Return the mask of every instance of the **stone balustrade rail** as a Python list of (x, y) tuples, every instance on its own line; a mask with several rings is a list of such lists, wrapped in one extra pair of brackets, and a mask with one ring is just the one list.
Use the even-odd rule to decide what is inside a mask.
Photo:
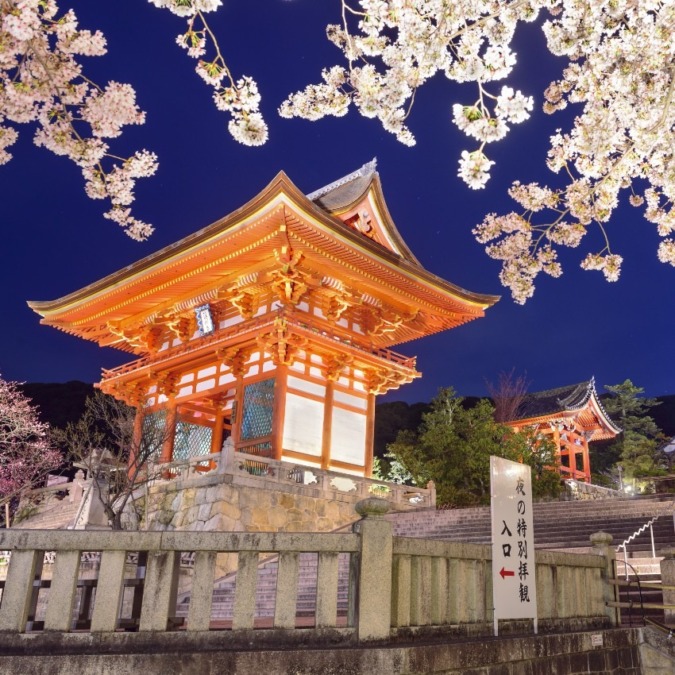
[[(292, 638), (324, 640), (328, 631), (332, 641), (359, 642), (384, 639), (426, 630), (458, 630), (463, 626), (469, 634), (490, 634), (492, 627), (491, 547), (487, 546), (393, 537), (391, 524), (381, 516), (389, 509), (385, 501), (370, 497), (356, 506), (362, 516), (351, 533), (131, 532), (16, 530), (0, 530), (0, 548), (12, 551), (0, 604), (0, 633), (88, 631), (93, 634), (129, 630), (144, 634), (184, 629), (192, 633), (224, 627), (223, 640), (268, 627)], [(594, 535), (594, 554), (536, 553), (539, 626), (587, 628), (616, 625), (618, 616), (607, 604), (615, 600), (613, 552), (609, 535)], [(212, 620), (212, 602), (218, 555), (235, 553), (237, 561), (233, 616), (227, 625)], [(262, 627), (254, 612), (260, 562), (271, 554), (279, 556), (272, 623)], [(299, 554), (315, 553), (318, 562), (314, 617), (298, 617)], [(187, 552), (194, 553), (187, 620), (175, 617), (180, 555)], [(349, 555), (348, 617), (338, 617), (338, 556)], [(81, 579), (80, 569), (83, 552), (101, 552), (101, 561), (97, 579)], [(55, 561), (48, 580), (42, 578), (44, 551), (55, 551)], [(138, 553), (137, 565), (129, 565), (128, 553)], [(42, 595), (43, 616), (37, 618), (38, 596)]]
[(326, 495), (338, 493), (352, 498), (354, 502), (372, 496), (387, 500), (397, 510), (408, 509), (435, 508), (436, 495), (433, 481), (425, 488), (391, 483), (386, 481), (350, 475), (252, 454), (224, 450), (219, 453), (197, 456), (160, 465), (159, 470), (152, 472), (164, 477), (153, 482), (153, 486), (169, 480), (190, 481), (219, 474), (233, 475), (241, 480), (259, 482), (265, 481), (268, 487), (282, 486), (319, 492)]

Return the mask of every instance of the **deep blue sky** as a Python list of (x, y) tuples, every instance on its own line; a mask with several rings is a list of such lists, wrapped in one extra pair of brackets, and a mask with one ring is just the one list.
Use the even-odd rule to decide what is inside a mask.
[(471, 191), (456, 177), (458, 153), (472, 145), (450, 123), (452, 103), (472, 101), (474, 88), (459, 88), (440, 76), (420, 90), (409, 124), (418, 139), (416, 148), (405, 148), (375, 122), (353, 112), (345, 118), (312, 122), (279, 119), (275, 110), (288, 93), (320, 79), (320, 69), (341, 62), (341, 53), (325, 39), (325, 24), (340, 21), (338, 0), (230, 0), (211, 18), (234, 73), (252, 75), (259, 83), (272, 138), (263, 148), (248, 148), (235, 143), (226, 131), (227, 117), (212, 105), (209, 90), (193, 72), (194, 62), (174, 43), (184, 21), (141, 0), (106, 2), (63, 0), (63, 6), (74, 6), (82, 27), (103, 29), (109, 43), (109, 55), (87, 60), (87, 70), (101, 83), (110, 79), (134, 84), (148, 121), (143, 127), (130, 127), (111, 146), (121, 154), (143, 147), (159, 153), (159, 174), (138, 184), (135, 214), (158, 228), (149, 241), (138, 245), (102, 216), (104, 204), (87, 199), (77, 167), (32, 144), (32, 129), (22, 127), (12, 162), (0, 168), (0, 222), (2, 230), (0, 373), (7, 379), (35, 382), (98, 381), (100, 369), (128, 361), (128, 354), (98, 347), (39, 324), (39, 318), (26, 305), (26, 300), (52, 300), (77, 289), (195, 231), (241, 206), (282, 170), (307, 193), (351, 172), (376, 155), (387, 204), (400, 232), (425, 268), (471, 291), (503, 295), (502, 300), (481, 319), (459, 329), (401, 346), (398, 351), (416, 355), (424, 378), (389, 395), (388, 399), (429, 400), (440, 386), (452, 385), (465, 396), (485, 394), (485, 382), (512, 368), (527, 373), (531, 390), (546, 389), (595, 377), (600, 386), (631, 379), (650, 395), (675, 394), (673, 285), (675, 270), (656, 261), (657, 234), (636, 208), (623, 207), (610, 227), (613, 248), (626, 259), (619, 283), (607, 284), (600, 273), (580, 271), (581, 249), (562, 256), (565, 272), (561, 279), (541, 278), (534, 298), (523, 307), (514, 304), (498, 281), (499, 263), (488, 259), (470, 231), (488, 211), (504, 212), (516, 206), (504, 193), (511, 181), (549, 180), (544, 164), (550, 130), (569, 123), (563, 116), (546, 117), (541, 111), (542, 91), (564, 64), (545, 53), (540, 28), (529, 25), (519, 35), (520, 57), (512, 82), (535, 97), (536, 113), (488, 152), (497, 163), (487, 190)]

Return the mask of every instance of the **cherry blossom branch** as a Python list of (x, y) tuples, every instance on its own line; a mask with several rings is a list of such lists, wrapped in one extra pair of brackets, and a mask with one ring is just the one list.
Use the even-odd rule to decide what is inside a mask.
[[(359, 0), (360, 12), (345, 0), (341, 0), (342, 26), (328, 26), (328, 38), (343, 51), (348, 63), (347, 68), (335, 67), (322, 72), (323, 82), (291, 95), (282, 104), (278, 112), (284, 117), (296, 116), (314, 120), (327, 115), (343, 116), (352, 102), (362, 115), (379, 119), (385, 129), (396, 135), (398, 140), (407, 145), (415, 145), (415, 138), (405, 124), (411, 112), (416, 89), (440, 70), (449, 78), (460, 82), (474, 80), (479, 83), (480, 106), (458, 106), (470, 109), (468, 120), (454, 120), (465, 131), (482, 142), (478, 150), (462, 153), (459, 174), (471, 188), (484, 187), (493, 163), (483, 155), (484, 144), (502, 138), (509, 129), (505, 122), (516, 123), (528, 117), (533, 103), (518, 92), (502, 90), (501, 97), (490, 94), (484, 88), (485, 81), (503, 79), (516, 61), (508, 46), (515, 27), (514, 14), (536, 4), (521, 0), (499, 3), (498, 9), (482, 4), (455, 6), (445, 4), (441, 7), (426, 0)], [(482, 51), (482, 30), (492, 30), (495, 44)], [(495, 110), (491, 112), (482, 97), (483, 92), (496, 102)], [(357, 17), (359, 34), (351, 32), (350, 17)], [(489, 27), (493, 23), (499, 25), (499, 30)], [(482, 113), (474, 118), (474, 111)]]
[[(440, 70), (456, 82), (476, 82), (479, 96), (473, 105), (453, 105), (453, 120), (460, 130), (478, 142), (475, 151), (462, 150), (458, 175), (473, 189), (485, 187), (493, 162), (484, 154), (488, 144), (505, 138), (511, 125), (526, 120), (532, 109), (532, 99), (504, 85), (499, 96), (488, 89), (491, 82), (508, 77), (516, 60), (510, 46), (517, 23), (536, 19), (541, 9), (548, 9), (551, 17), (542, 26), (552, 53), (570, 59), (561, 81), (551, 83), (545, 93), (544, 112), (554, 112), (574, 103), (585, 105), (568, 134), (557, 133), (551, 140), (548, 165), (555, 172), (565, 169), (570, 180), (565, 188), (555, 189), (515, 183), (509, 193), (526, 208), (525, 214), (490, 215), (473, 231), (490, 256), (503, 261), (501, 281), (510, 288), (517, 302), (523, 302), (533, 294), (535, 277), (542, 272), (558, 277), (563, 271), (557, 259), (557, 247), (577, 247), (592, 223), (598, 225), (606, 246), (598, 253), (588, 254), (581, 264), (586, 269), (600, 269), (609, 281), (618, 279), (622, 258), (612, 252), (607, 225), (623, 188), (631, 187), (631, 203), (647, 201), (646, 215), (664, 239), (659, 246), (658, 259), (675, 265), (675, 215), (671, 209), (675, 195), (673, 159), (675, 129), (671, 103), (675, 86), (672, 62), (672, 35), (675, 30), (675, 13), (670, 2), (637, 3), (627, 0), (595, 4), (584, 0), (519, 0), (515, 2), (441, 4), (425, 0), (342, 0), (342, 26), (328, 26), (328, 36), (344, 53), (348, 65), (323, 70), (323, 81), (289, 96), (278, 111), (285, 117), (297, 116), (315, 120), (327, 115), (344, 116), (352, 103), (363, 116), (376, 118), (404, 144), (416, 143), (406, 124), (415, 90)], [(545, 225), (533, 225), (534, 213), (551, 208), (556, 215)], [(646, 179), (648, 186), (642, 198), (632, 193), (632, 182)]]
[(40, 422), (36, 410), (20, 390), (18, 384), (0, 379), (0, 505), (9, 504), (25, 490), (35, 486), (48, 472), (57, 468), (63, 460), (59, 452), (52, 448), (48, 440), (48, 425)]
[[(675, 87), (671, 37), (675, 24), (675, 15), (669, 3), (655, 3), (639, 7), (618, 2), (613, 5), (589, 5), (576, 0), (561, 0), (557, 17), (543, 25), (551, 52), (571, 59), (560, 81), (551, 83), (546, 92), (545, 113), (565, 108), (568, 103), (584, 103), (583, 111), (575, 118), (571, 134), (554, 134), (547, 164), (555, 173), (564, 168), (570, 178), (567, 187), (553, 190), (534, 184), (522, 186), (516, 182), (509, 194), (529, 211), (523, 216), (490, 214), (473, 232), (491, 257), (502, 260), (501, 280), (511, 291), (516, 302), (524, 303), (534, 292), (534, 278), (542, 272), (557, 276), (562, 272), (555, 247), (577, 247), (592, 223), (598, 225), (606, 246), (597, 253), (588, 253), (580, 265), (585, 269), (602, 271), (608, 281), (618, 280), (623, 257), (612, 252), (607, 225), (619, 202), (621, 190), (629, 189), (629, 202), (637, 207), (647, 201), (646, 218), (657, 225), (657, 232), (665, 239), (659, 244), (658, 259), (675, 266), (675, 215), (672, 208), (675, 193), (673, 155), (674, 119), (672, 103)], [(562, 203), (564, 216), (550, 225), (532, 225), (532, 215), (540, 210), (553, 208)], [(637, 194), (632, 184), (637, 180), (648, 182), (643, 195)], [(623, 31), (615, 30), (612, 18), (620, 13)], [(548, 243), (538, 250), (543, 235)], [(535, 241), (532, 232), (540, 233)]]
[[(156, 156), (144, 150), (126, 158), (120, 158), (110, 154), (108, 145), (101, 139), (118, 137), (124, 125), (144, 123), (144, 114), (135, 104), (135, 93), (129, 85), (110, 82), (104, 89), (84, 75), (75, 56), (99, 56), (106, 52), (105, 39), (101, 33), (78, 29), (76, 16), (71, 9), (60, 16), (56, 0), (1, 0), (2, 20), (0, 27), (0, 165), (12, 159), (7, 149), (17, 140), (17, 132), (11, 124), (36, 123), (35, 143), (70, 159), (82, 169), (87, 194), (91, 197), (110, 200), (111, 208), (104, 216), (121, 225), (129, 236), (138, 240), (146, 239), (154, 228), (132, 217), (129, 206), (134, 200), (133, 189), (138, 178), (153, 175), (157, 167)], [(104, 169), (103, 160), (111, 162), (111, 169)]]
[[(202, 79), (213, 88), (213, 98), (217, 109), (230, 114), (231, 118), (228, 124), (228, 129), (233, 138), (244, 145), (257, 146), (264, 144), (268, 137), (268, 128), (259, 109), (261, 99), (256, 82), (249, 75), (235, 81), (226, 63), (215, 34), (208, 24), (205, 14), (216, 10), (222, 5), (221, 0), (149, 0), (154, 6), (167, 9), (176, 15), (187, 19), (187, 31), (177, 36), (176, 43), (187, 51), (189, 56), (198, 60), (195, 70)], [(202, 58), (206, 53), (208, 46), (213, 50), (214, 56), (207, 61)], [(201, 27), (195, 30), (195, 23), (198, 19)], [(225, 78), (229, 82), (229, 86), (222, 85)]]

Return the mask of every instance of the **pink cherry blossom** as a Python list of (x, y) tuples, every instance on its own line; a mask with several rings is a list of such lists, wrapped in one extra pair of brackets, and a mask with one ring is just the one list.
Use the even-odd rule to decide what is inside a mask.
[(57, 468), (63, 461), (61, 454), (51, 446), (48, 440), (48, 426), (44, 423), (40, 422), (36, 410), (20, 390), (17, 383), (5, 381), (0, 376), (0, 505), (7, 504), (20, 495), (22, 491), (36, 486), (46, 473)]

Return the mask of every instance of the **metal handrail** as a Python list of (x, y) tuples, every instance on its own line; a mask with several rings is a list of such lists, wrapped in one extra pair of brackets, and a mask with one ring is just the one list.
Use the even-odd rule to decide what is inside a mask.
[(645, 617), (644, 619), (646, 624), (650, 624), (662, 632), (667, 633), (668, 639), (672, 639), (675, 629), (651, 618)]
[[(644, 601), (642, 593), (642, 588), (639, 575), (638, 576), (637, 570), (624, 559), (624, 563), (626, 572), (626, 581), (625, 583), (629, 588), (633, 583), (628, 581), (628, 575), (627, 568), (630, 567), (633, 572), (635, 577), (639, 595), (640, 606), (642, 617), (642, 625), (645, 625), (645, 610)], [(628, 614), (629, 624), (633, 626), (632, 615), (633, 602), (631, 600), (628, 605)]]
[[(641, 534), (649, 527), (650, 533), (652, 554), (652, 558), (656, 558), (655, 544), (652, 524), (661, 516), (659, 515), (653, 517), (639, 528), (615, 548), (618, 553), (623, 548), (624, 560), (627, 566), (627, 551), (626, 546)], [(628, 571), (626, 567), (625, 571), (626, 575), (626, 579), (628, 579)]]

